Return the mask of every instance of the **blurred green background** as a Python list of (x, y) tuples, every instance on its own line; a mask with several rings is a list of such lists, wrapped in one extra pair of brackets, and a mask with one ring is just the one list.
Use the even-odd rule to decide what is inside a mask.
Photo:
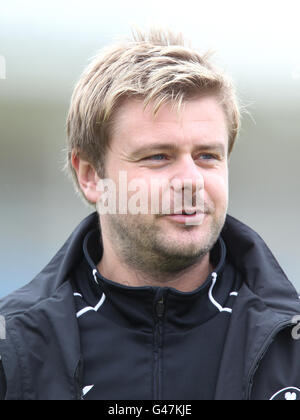
[(206, 1), (153, 1), (149, 3), (130, 0), (105, 2), (89, 0), (81, 1), (29, 1), (2, 2), (0, 6), (0, 125), (1, 151), (0, 157), (1, 225), (0, 254), (1, 262), (0, 297), (27, 283), (43, 268), (83, 217), (93, 211), (76, 196), (71, 183), (62, 172), (65, 141), (65, 120), (74, 84), (91, 57), (104, 45), (120, 37), (130, 35), (132, 24), (144, 29), (154, 24), (181, 31), (201, 51), (211, 48), (218, 50), (214, 61), (223, 67), (234, 79), (239, 95), (251, 114), (245, 114), (240, 138), (230, 162), (231, 214), (254, 228), (266, 241), (294, 285), (300, 292), (300, 256), (298, 240), (300, 236), (300, 199), (299, 194), (300, 154), (300, 27), (298, 22), (300, 9), (299, 1)]

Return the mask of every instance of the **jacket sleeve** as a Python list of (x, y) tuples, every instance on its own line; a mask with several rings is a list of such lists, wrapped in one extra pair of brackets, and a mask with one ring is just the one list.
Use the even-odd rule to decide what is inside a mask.
[(0, 364), (0, 400), (5, 400), (6, 390), (6, 380), (3, 367), (1, 361)]

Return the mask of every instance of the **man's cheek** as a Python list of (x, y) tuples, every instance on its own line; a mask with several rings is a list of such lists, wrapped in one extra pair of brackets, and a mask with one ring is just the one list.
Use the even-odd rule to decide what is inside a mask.
[(227, 209), (228, 205), (229, 197), (229, 191), (228, 182), (226, 182), (226, 180), (218, 178), (213, 178), (215, 179), (210, 180), (210, 182), (205, 184), (205, 193), (207, 203), (212, 202), (216, 210), (219, 209)]
[(223, 202), (226, 206), (228, 205), (229, 189), (229, 185), (228, 176), (224, 176), (226, 175), (225, 173), (223, 176), (217, 177), (219, 178), (215, 180), (215, 192), (220, 202)]

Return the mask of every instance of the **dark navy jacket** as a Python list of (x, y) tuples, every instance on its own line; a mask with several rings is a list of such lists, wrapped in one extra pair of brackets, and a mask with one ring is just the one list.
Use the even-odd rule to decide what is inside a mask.
[[(220, 366), (215, 395), (215, 400), (237, 400), (300, 399), (300, 340), (296, 339), (300, 333), (297, 323), (300, 313), (300, 303), (297, 293), (260, 237), (248, 227), (228, 215), (222, 234), (226, 245), (228, 256), (242, 282), (230, 321)], [(94, 212), (84, 220), (73, 233), (61, 249), (44, 269), (32, 282), (0, 301), (0, 315), (5, 317), (6, 337), (0, 340), (0, 354), (6, 380), (6, 400), (73, 400), (82, 399), (82, 365), (79, 333), (70, 274), (76, 264), (82, 257), (82, 243), (86, 233), (98, 225), (98, 216)]]

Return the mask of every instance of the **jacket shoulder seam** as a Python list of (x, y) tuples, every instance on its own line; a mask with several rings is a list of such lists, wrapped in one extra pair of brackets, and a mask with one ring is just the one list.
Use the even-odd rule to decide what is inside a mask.
[(0, 310), (0, 314), (4, 316), (7, 321), (11, 320), (19, 316), (25, 315), (27, 313), (37, 308), (46, 301), (50, 299), (54, 298), (61, 288), (65, 287), (68, 282), (68, 281), (63, 282), (58, 288), (54, 290), (52, 294), (43, 298), (40, 299), (35, 302), (29, 307), (23, 310), (21, 310), (13, 312), (5, 313), (5, 311), (1, 313), (1, 307)]

